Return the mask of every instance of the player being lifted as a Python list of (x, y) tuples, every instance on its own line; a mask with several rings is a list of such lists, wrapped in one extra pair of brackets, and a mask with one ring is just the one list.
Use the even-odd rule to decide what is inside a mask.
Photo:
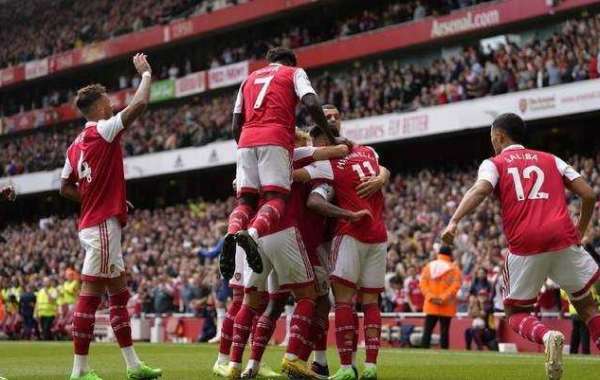
[(121, 141), (121, 135), (144, 111), (149, 101), (151, 78), (151, 68), (144, 54), (136, 54), (133, 58), (133, 63), (142, 80), (131, 102), (124, 110), (113, 116), (111, 103), (104, 87), (97, 84), (86, 86), (78, 91), (75, 104), (87, 121), (85, 127), (68, 149), (66, 161), (62, 172), (61, 195), (81, 204), (81, 213), (79, 223), (79, 238), (85, 254), (82, 272), (82, 286), (75, 309), (73, 323), (74, 362), (71, 380), (100, 380), (99, 376), (88, 366), (88, 351), (93, 334), (96, 311), (104, 294), (108, 292), (110, 322), (126, 363), (128, 379), (153, 379), (161, 376), (162, 370), (151, 368), (140, 361), (133, 347), (129, 315), (126, 306), (130, 296), (127, 286), (125, 270), (121, 247), (121, 231), (127, 220), (126, 192)]
[[(539, 291), (547, 277), (556, 282), (569, 294), (572, 302), (582, 320), (586, 321), (593, 341), (600, 349), (600, 314), (589, 290), (600, 275), (598, 266), (590, 255), (581, 247), (580, 242), (586, 231), (592, 215), (596, 197), (591, 187), (574, 169), (559, 158), (551, 154), (526, 148), (522, 145), (526, 135), (526, 126), (519, 116), (509, 113), (496, 117), (491, 127), (491, 140), (496, 156), (483, 162), (480, 167), (477, 181), (466, 193), (442, 235), (444, 242), (451, 244), (455, 238), (460, 221), (494, 192), (501, 205), (503, 226), (508, 242), (509, 249), (504, 268), (504, 304), (509, 327), (526, 339), (545, 346), (546, 358), (546, 371), (548, 379), (560, 379), (562, 375), (562, 353), (564, 337), (561, 332), (551, 330), (531, 314)], [(570, 217), (565, 195), (565, 187), (581, 198), (581, 206), (577, 226), (573, 223)]]
[[(338, 219), (331, 251), (330, 262), (332, 272), (330, 276), (335, 302), (335, 316), (336, 342), (342, 367), (330, 379), (339, 380), (356, 380), (357, 376), (352, 365), (352, 356), (356, 339), (356, 323), (353, 310), (353, 300), (357, 293), (361, 296), (363, 305), (366, 352), (365, 368), (360, 379), (372, 380), (377, 378), (376, 366), (380, 343), (381, 319), (378, 297), (384, 287), (384, 283), (387, 247), (387, 232), (383, 218), (384, 198), (380, 189), (362, 198), (356, 190), (363, 180), (381, 174), (377, 155), (373, 149), (365, 146), (355, 145), (345, 158), (317, 162), (302, 169), (294, 175), (298, 179), (324, 179), (328, 181), (312, 191), (306, 206), (322, 215)], [(314, 141), (318, 141), (323, 132), (315, 128), (310, 134)], [(337, 206), (331, 203), (335, 196)]]
[[(296, 66), (296, 55), (289, 49), (278, 47), (270, 50), (267, 54), (269, 65), (250, 74), (240, 87), (234, 109), (232, 125), (234, 136), (238, 144), (236, 176), (238, 203), (229, 218), (228, 230), (220, 257), (220, 268), (224, 278), (231, 278), (235, 269), (236, 242), (244, 249), (250, 268), (256, 272), (262, 272), (262, 264), (257, 245), (258, 238), (277, 228), (280, 218), (284, 214), (285, 200), (291, 188), (291, 153), (294, 147), (296, 105), (299, 99), (320, 128), (327, 131), (327, 122), (318, 98), (304, 70)], [(263, 202), (257, 212), (259, 196)]]

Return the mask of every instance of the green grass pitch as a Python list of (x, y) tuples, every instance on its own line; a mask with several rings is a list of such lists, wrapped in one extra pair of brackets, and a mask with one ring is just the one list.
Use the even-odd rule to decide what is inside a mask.
[[(491, 353), (449, 352), (397, 349), (383, 349), (380, 355), (379, 380), (491, 380), (509, 379), (544, 380), (543, 355), (515, 355)], [(53, 343), (1, 342), (0, 347), (0, 375), (10, 380), (41, 380), (68, 379), (72, 362), (70, 342)], [(204, 380), (213, 378), (211, 369), (216, 356), (216, 345), (137, 344), (136, 348), (141, 358), (151, 365), (160, 367), (164, 370), (163, 380), (186, 380), (191, 379)], [(91, 365), (104, 380), (125, 379), (123, 361), (116, 344), (93, 344), (91, 350)], [(562, 379), (571, 380), (600, 379), (600, 357), (566, 356), (565, 375)], [(282, 353), (281, 348), (269, 347), (265, 359), (273, 368), (278, 369)], [(332, 368), (336, 369), (337, 361), (335, 350), (331, 349), (329, 353)]]

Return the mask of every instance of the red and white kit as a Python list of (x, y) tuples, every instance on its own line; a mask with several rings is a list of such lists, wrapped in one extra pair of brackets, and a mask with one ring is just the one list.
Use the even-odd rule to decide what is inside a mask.
[(535, 303), (538, 293), (547, 277), (556, 282), (575, 299), (584, 297), (593, 283), (600, 275), (598, 267), (592, 257), (581, 247), (579, 234), (569, 214), (565, 193), (564, 181), (572, 181), (580, 177), (580, 174), (558, 157), (548, 153), (527, 149), (520, 145), (511, 145), (495, 157), (484, 161), (479, 168), (478, 179), (491, 183), (501, 204), (504, 231), (507, 237), (509, 250), (504, 269), (505, 291), (505, 303), (509, 305), (531, 305)]
[(85, 251), (85, 256), (82, 272), (82, 279), (86, 281), (117, 277), (125, 270), (121, 248), (121, 230), (127, 221), (126, 190), (124, 175), (122, 148), (120, 144), (120, 136), (124, 128), (120, 113), (109, 119), (96, 122), (87, 122), (84, 129), (67, 150), (67, 155), (61, 176), (77, 184), (81, 199), (81, 213), (79, 223), (79, 239)]
[(234, 114), (243, 114), (244, 121), (238, 145), (236, 178), (238, 196), (244, 193), (256, 193), (263, 191), (289, 192), (291, 185), (291, 169), (292, 165), (291, 154), (294, 148), (295, 124), (295, 111), (298, 100), (307, 94), (315, 94), (305, 71), (300, 68), (276, 64), (271, 64), (250, 74), (240, 87), (234, 109)]
[[(319, 275), (319, 290), (325, 285), (321, 283), (326, 280), (327, 274), (316, 258), (315, 236), (318, 235), (318, 226), (311, 222), (319, 222), (305, 206), (310, 189), (309, 184), (294, 183), (289, 197), (287, 201), (287, 206), (278, 228), (274, 232), (260, 238), (259, 243), (261, 247), (263, 262), (263, 272), (259, 274), (246, 269), (247, 282), (245, 287), (262, 291), (267, 290), (271, 293), (309, 284), (315, 280), (315, 268)], [(316, 148), (310, 147), (294, 149), (294, 167), (298, 168), (314, 162), (313, 155)], [(327, 285), (326, 290), (330, 290)]]
[(379, 292), (383, 290), (387, 249), (387, 232), (383, 218), (384, 200), (382, 192), (378, 192), (366, 199), (360, 198), (356, 192), (356, 188), (364, 177), (379, 175), (378, 156), (372, 148), (365, 146), (355, 146), (349, 155), (344, 158), (327, 161), (320, 161), (305, 167), (313, 180), (324, 180), (328, 181), (313, 190), (329, 201), (336, 199), (336, 203), (339, 207), (353, 211), (368, 209), (374, 218), (367, 218), (355, 223), (344, 220), (338, 220), (331, 251), (330, 262), (332, 267), (331, 280), (337, 281), (365, 292)]

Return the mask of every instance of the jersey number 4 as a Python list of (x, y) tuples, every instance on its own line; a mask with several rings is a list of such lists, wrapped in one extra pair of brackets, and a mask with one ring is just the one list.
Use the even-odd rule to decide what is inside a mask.
[(273, 76), (268, 76), (266, 77), (260, 77), (255, 79), (254, 82), (255, 85), (260, 85), (262, 86), (259, 92), (254, 105), (254, 109), (257, 109), (261, 107), (263, 102), (266, 95), (267, 90), (273, 78)]
[[(522, 175), (524, 179), (530, 180), (533, 173), (535, 173), (535, 182), (528, 195), (527, 199), (534, 200), (545, 199), (549, 199), (549, 194), (545, 192), (541, 192), (540, 190), (544, 182), (545, 176), (543, 171), (538, 167), (533, 165), (525, 168), (523, 171)], [(519, 169), (515, 167), (508, 168), (508, 172), (512, 177), (514, 182), (517, 199), (519, 201), (523, 201), (526, 199), (523, 186)]]

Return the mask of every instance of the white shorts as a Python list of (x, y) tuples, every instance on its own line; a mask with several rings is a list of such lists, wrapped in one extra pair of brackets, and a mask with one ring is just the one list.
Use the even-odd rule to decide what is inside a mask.
[(121, 244), (121, 226), (115, 216), (98, 225), (83, 229), (79, 231), (79, 238), (82, 246), (85, 251), (85, 256), (82, 271), (82, 280), (87, 281), (96, 281), (100, 279), (119, 277), (125, 270)]
[(259, 290), (267, 284), (268, 276), (273, 272), (274, 276), (271, 281), (276, 281), (280, 290), (287, 290), (312, 284), (314, 283), (314, 273), (299, 232), (295, 227), (291, 227), (284, 230), (262, 237), (259, 241), (261, 256), (263, 263), (263, 269), (262, 273), (258, 273), (247, 271), (249, 277), (246, 282), (246, 289), (252, 289)]
[(244, 289), (245, 283), (244, 281), (247, 277), (246, 270), (249, 269), (248, 267), (244, 250), (240, 247), (236, 245), (235, 260), (235, 268), (233, 277), (229, 280), (229, 288), (237, 288)]
[(364, 292), (373, 293), (378, 293), (384, 290), (384, 280), (386, 268), (387, 243), (363, 243), (348, 235), (341, 235), (334, 238), (332, 246), (330, 261), (333, 268), (331, 275), (331, 280)]
[(272, 270), (266, 275), (268, 276), (263, 276), (252, 278), (253, 270), (247, 266), (246, 269), (245, 277), (247, 280), (245, 290), (248, 291), (267, 292), (271, 298), (279, 295), (288, 294), (290, 290), (281, 289), (278, 278), (277, 274)]
[(535, 304), (539, 292), (548, 277), (569, 294), (570, 298), (576, 300), (585, 297), (593, 284), (600, 276), (600, 271), (596, 263), (589, 253), (579, 246), (572, 246), (560, 251), (550, 252), (527, 256), (516, 255), (509, 253), (505, 263), (503, 272), (504, 288), (503, 296), (505, 305), (512, 306), (529, 306)]
[(287, 193), (290, 191), (292, 179), (292, 167), (289, 150), (279, 146), (269, 145), (249, 148), (238, 148), (236, 155), (236, 188), (238, 196), (245, 193), (255, 193), (269, 191)]
[(317, 256), (319, 259), (321, 266), (323, 266), (328, 273), (331, 273), (332, 269), (332, 266), (330, 262), (331, 250), (332, 243), (333, 242), (330, 241), (323, 243), (317, 247)]

